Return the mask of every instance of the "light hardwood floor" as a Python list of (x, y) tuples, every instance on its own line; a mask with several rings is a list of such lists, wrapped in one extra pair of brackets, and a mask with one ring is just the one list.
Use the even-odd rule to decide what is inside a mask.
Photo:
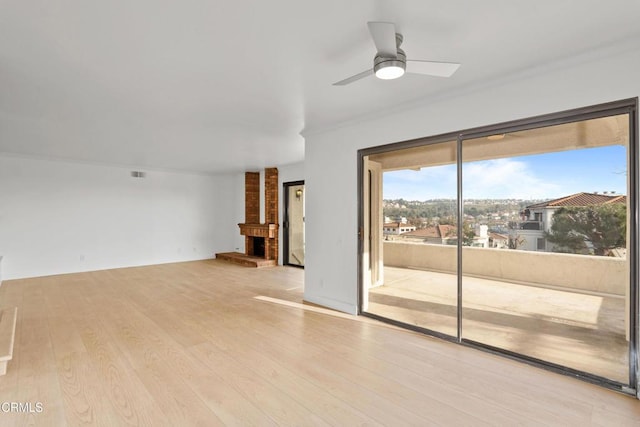
[[(214, 260), (5, 281), (0, 288), (0, 307), (19, 307), (14, 355), (6, 375), (0, 378), (0, 402), (32, 403), (34, 413), (0, 413), (0, 425), (104, 425), (203, 426), (226, 425), (386, 425), (390, 426), (411, 425), (562, 425), (640, 425), (640, 402), (632, 398), (496, 356), (381, 324), (367, 318), (353, 317), (302, 303), (303, 270), (280, 267), (258, 270)], [(37, 401), (42, 403), (43, 412), (35, 412)]]

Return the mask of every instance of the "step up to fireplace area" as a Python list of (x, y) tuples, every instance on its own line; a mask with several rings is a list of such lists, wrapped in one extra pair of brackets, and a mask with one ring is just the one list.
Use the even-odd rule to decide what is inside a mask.
[(246, 255), (242, 253), (234, 252), (229, 252), (225, 253), (216, 253), (216, 259), (219, 259), (232, 262), (243, 266), (260, 268), (265, 267), (269, 267), (276, 266), (277, 264), (276, 260), (269, 260), (259, 257)]

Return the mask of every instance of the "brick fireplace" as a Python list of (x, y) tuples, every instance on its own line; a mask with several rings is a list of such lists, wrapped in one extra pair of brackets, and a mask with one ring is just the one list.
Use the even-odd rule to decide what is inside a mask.
[(260, 223), (260, 172), (245, 172), (245, 222), (239, 224), (240, 234), (245, 236), (245, 253), (226, 253), (216, 254), (216, 258), (224, 259), (245, 265), (258, 267), (276, 265), (278, 261), (278, 172), (277, 168), (264, 168), (264, 193), (265, 223)]

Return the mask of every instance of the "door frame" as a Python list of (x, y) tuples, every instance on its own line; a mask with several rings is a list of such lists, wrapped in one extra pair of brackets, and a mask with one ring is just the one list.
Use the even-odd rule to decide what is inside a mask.
[[(305, 180), (299, 180), (297, 181), (292, 181), (283, 183), (283, 222), (282, 233), (283, 251), (282, 255), (283, 265), (304, 269), (304, 265), (295, 264), (289, 263), (289, 248), (290, 244), (289, 239), (289, 188), (295, 186), (305, 185)], [(304, 223), (304, 216), (303, 221)]]
[[(638, 247), (640, 239), (640, 181), (639, 138), (638, 97), (627, 99), (480, 127), (357, 150), (357, 207), (358, 211), (357, 250), (357, 280), (358, 314), (467, 346), (500, 355), (558, 373), (578, 378), (584, 381), (627, 394), (632, 394), (640, 400), (640, 351), (638, 347), (640, 340), (640, 251)], [(627, 307), (629, 319), (629, 385), (588, 373), (473, 341), (462, 337), (461, 301), (462, 297), (462, 253), (461, 239), (458, 243), (458, 337), (445, 336), (438, 332), (377, 315), (366, 311), (365, 273), (365, 242), (368, 237), (365, 203), (367, 199), (365, 177), (366, 166), (365, 161), (369, 155), (439, 143), (453, 140), (457, 140), (458, 194), (458, 229), (461, 229), (461, 219), (463, 211), (461, 169), (463, 160), (461, 153), (463, 141), (503, 133), (507, 133), (609, 116), (628, 113), (629, 123), (628, 159), (627, 172), (630, 177), (628, 184), (629, 212), (629, 236), (628, 247), (629, 267), (629, 306)]]

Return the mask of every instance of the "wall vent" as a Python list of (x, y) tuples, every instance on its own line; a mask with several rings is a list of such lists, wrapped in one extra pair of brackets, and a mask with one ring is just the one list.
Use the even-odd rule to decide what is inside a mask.
[(135, 178), (144, 178), (146, 174), (145, 172), (139, 171), (131, 171), (131, 176)]

